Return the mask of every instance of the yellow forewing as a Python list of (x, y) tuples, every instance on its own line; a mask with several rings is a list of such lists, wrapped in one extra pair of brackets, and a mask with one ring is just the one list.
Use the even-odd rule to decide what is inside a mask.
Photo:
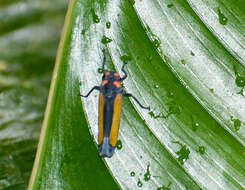
[(99, 131), (98, 140), (99, 144), (101, 144), (103, 140), (104, 136), (103, 126), (104, 124), (103, 125), (104, 115), (104, 97), (102, 93), (100, 93), (99, 102)]
[(122, 105), (122, 94), (119, 93), (115, 98), (114, 102), (114, 106), (112, 122), (111, 130), (110, 135), (110, 143), (112, 146), (116, 146), (118, 134), (120, 122), (121, 109)]

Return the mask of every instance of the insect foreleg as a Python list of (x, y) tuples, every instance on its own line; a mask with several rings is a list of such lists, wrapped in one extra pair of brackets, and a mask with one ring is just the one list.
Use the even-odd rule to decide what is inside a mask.
[(99, 86), (95, 86), (86, 94), (88, 95), (84, 95), (80, 94), (78, 95), (86, 98), (95, 90), (99, 90), (100, 92), (100, 87)]

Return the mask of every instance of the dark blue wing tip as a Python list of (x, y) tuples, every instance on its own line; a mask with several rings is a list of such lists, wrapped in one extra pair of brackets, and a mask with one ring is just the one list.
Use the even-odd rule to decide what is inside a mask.
[(115, 148), (115, 146), (113, 147), (109, 142), (109, 138), (107, 137), (105, 137), (102, 144), (99, 145), (99, 152), (100, 156), (105, 157), (111, 158), (113, 156)]

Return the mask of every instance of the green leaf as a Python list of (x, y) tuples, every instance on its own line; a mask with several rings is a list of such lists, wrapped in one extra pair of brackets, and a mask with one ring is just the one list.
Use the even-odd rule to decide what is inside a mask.
[[(201, 20), (186, 1), (179, 0), (172, 3), (168, 1), (86, 1), (78, 0), (70, 2), (55, 68), (34, 168), (28, 189), (155, 189), (159, 188), (184, 189), (245, 189), (244, 124), (244, 98), (241, 94), (237, 94), (238, 89), (236, 77), (242, 77), (243, 65), (222, 44), (218, 39)], [(124, 88), (138, 98), (142, 104), (151, 106), (151, 111), (142, 110), (133, 100), (124, 98), (119, 137), (119, 147), (115, 154), (112, 158), (100, 158), (96, 149), (98, 129), (97, 125), (98, 111), (98, 93), (93, 93), (88, 99), (78, 98), (79, 93), (85, 94), (95, 85), (99, 85), (102, 76), (100, 72), (103, 60), (102, 49), (106, 49), (107, 55), (107, 69), (118, 70), (121, 74), (122, 60), (128, 60), (126, 70), (129, 76), (124, 82)], [(108, 29), (107, 22), (111, 23)]]
[[(231, 0), (223, 2), (221, 1), (210, 1), (194, 0), (196, 1), (189, 0), (190, 5), (200, 18), (205, 24), (214, 34), (219, 40), (226, 49), (239, 61), (245, 66), (245, 50), (244, 52), (245, 42), (244, 30), (245, 20), (245, 5), (243, 1), (239, 0), (240, 1)], [(224, 15), (223, 17), (227, 19), (225, 26), (221, 24), (217, 16), (220, 18)]]
[[(238, 88), (235, 82), (235, 72), (233, 68), (241, 67), (240, 63), (226, 51), (207, 28), (203, 25), (198, 17), (194, 13), (187, 3), (183, 1), (176, 1), (173, 8), (170, 9), (162, 4), (160, 6), (159, 2), (146, 1), (140, 2), (135, 4), (135, 8), (139, 15), (141, 20), (148, 32), (148, 34), (153, 40), (155, 35), (161, 40), (162, 45), (159, 49), (160, 54), (185, 86), (218, 122), (244, 145), (245, 145), (245, 130), (244, 128), (238, 131), (233, 127), (233, 122), (230, 117), (234, 117), (244, 122), (245, 120), (245, 98), (239, 94), (237, 94)], [(147, 7), (152, 7), (151, 11), (147, 11)], [(181, 60), (185, 60), (185, 64), (181, 64)], [(178, 43), (178, 47), (174, 45)], [(213, 92), (209, 91), (213, 88)]]

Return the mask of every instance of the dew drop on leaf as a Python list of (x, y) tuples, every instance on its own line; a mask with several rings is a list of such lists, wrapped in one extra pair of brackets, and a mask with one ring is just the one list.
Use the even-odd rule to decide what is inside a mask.
[(130, 176), (134, 177), (135, 176), (135, 172), (133, 170), (131, 173), (130, 171)]
[(122, 141), (120, 140), (118, 140), (116, 146), (118, 150), (122, 149)]
[(212, 88), (211, 88), (208, 90), (212, 93), (214, 93), (214, 89)]
[(99, 23), (100, 21), (100, 19), (98, 15), (96, 14), (94, 9), (92, 7), (91, 11), (94, 23)]
[(245, 78), (240, 76), (237, 76), (235, 80), (236, 85), (239, 87), (244, 87), (245, 85)]
[(156, 113), (155, 111), (151, 111), (150, 110), (149, 115), (155, 119), (160, 118), (166, 118), (169, 116), (166, 116), (162, 113)]
[(85, 35), (86, 31), (86, 29), (83, 29), (82, 31), (82, 35)]
[(109, 38), (104, 35), (101, 41), (103, 44), (107, 44), (113, 41), (112, 40), (112, 39)]
[(232, 122), (234, 122), (234, 126), (236, 131), (238, 131), (240, 129), (241, 125), (241, 121), (238, 119), (236, 119)]
[(103, 73), (103, 69), (102, 68), (98, 68), (98, 73), (101, 73), (99, 74)]
[(160, 47), (161, 41), (157, 38), (156, 37), (153, 41), (153, 46), (156, 48)]
[(155, 83), (154, 88), (158, 89), (159, 87), (160, 86), (156, 84)]
[(111, 26), (111, 22), (107, 21), (109, 22), (106, 22), (106, 26), (108, 30)]
[(137, 185), (138, 187), (142, 187), (143, 185), (140, 179), (138, 179)]
[(226, 16), (222, 13), (220, 9), (218, 9), (218, 13), (219, 19), (220, 24), (225, 25), (227, 24), (228, 20)]
[(233, 126), (234, 124), (235, 131), (239, 131), (241, 126), (241, 121), (242, 120), (236, 119), (231, 116), (231, 120), (233, 121)]
[(174, 6), (172, 2), (171, 4), (168, 4), (167, 7), (170, 8)]
[(197, 122), (196, 121), (194, 125), (196, 126), (194, 127), (199, 127), (199, 123)]
[(181, 62), (184, 66), (186, 63), (184, 59), (182, 59)]
[(192, 124), (191, 124), (193, 132), (194, 131), (196, 131), (199, 127), (200, 126), (199, 122), (195, 121), (193, 116), (191, 114), (191, 120)]
[(205, 155), (206, 148), (203, 146), (199, 146), (197, 152), (198, 152), (203, 155), (204, 153)]
[(150, 165), (149, 163), (147, 166), (147, 170), (145, 174), (144, 175), (144, 179), (145, 181), (149, 181), (151, 178), (151, 174), (149, 169)]
[(176, 143), (180, 145), (181, 147), (181, 149), (175, 153), (178, 155), (177, 161), (178, 160), (181, 164), (185, 164), (183, 163), (188, 159), (189, 159), (190, 150), (188, 149), (186, 145), (184, 145), (178, 141), (173, 142)]

